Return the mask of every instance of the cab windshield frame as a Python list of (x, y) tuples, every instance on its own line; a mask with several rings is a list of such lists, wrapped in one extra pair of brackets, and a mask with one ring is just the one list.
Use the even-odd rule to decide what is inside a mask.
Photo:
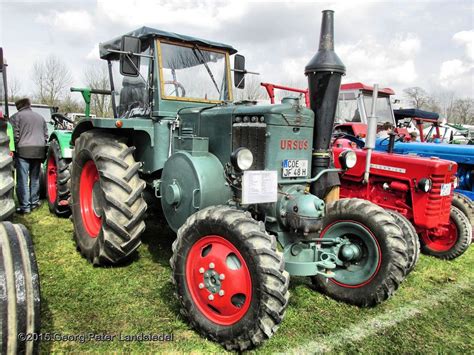
[[(156, 43), (158, 62), (160, 93), (160, 98), (164, 100), (182, 101), (202, 103), (213, 104), (217, 104), (233, 100), (233, 96), (231, 74), (229, 52), (224, 50), (188, 43), (182, 43), (165, 39), (157, 39)], [(165, 94), (165, 80), (161, 45), (162, 43), (181, 47), (196, 48), (201, 51), (206, 51), (223, 54), (225, 59), (225, 68), (224, 73), (227, 86), (227, 96), (225, 99), (219, 100), (208, 99), (196, 97), (190, 97), (170, 96)]]

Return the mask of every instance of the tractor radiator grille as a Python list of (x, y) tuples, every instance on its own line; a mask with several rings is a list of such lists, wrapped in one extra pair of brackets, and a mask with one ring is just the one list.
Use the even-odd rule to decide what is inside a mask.
[(441, 189), (441, 185), (445, 183), (449, 183), (451, 181), (446, 181), (447, 179), (445, 175), (432, 175), (431, 177), (433, 185), (431, 190), (429, 194), (428, 203), (425, 213), (427, 217), (445, 219), (449, 219), (451, 201), (453, 196), (440, 196)]
[(252, 153), (254, 157), (254, 161), (251, 170), (264, 170), (265, 166), (266, 128), (266, 123), (234, 123), (232, 135), (232, 150), (242, 147), (248, 148)]

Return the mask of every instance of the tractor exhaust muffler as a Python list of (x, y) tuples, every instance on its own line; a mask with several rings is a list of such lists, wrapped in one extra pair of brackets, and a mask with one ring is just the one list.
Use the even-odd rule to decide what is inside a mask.
[[(319, 50), (305, 67), (305, 74), (308, 78), (309, 97), (310, 107), (314, 113), (315, 119), (313, 138), (312, 177), (316, 176), (321, 171), (331, 167), (331, 151), (330, 147), (336, 109), (341, 81), (342, 76), (345, 74), (345, 66), (334, 51), (334, 11), (330, 10), (324, 10), (322, 17)], [(339, 178), (337, 173), (328, 173), (311, 185), (311, 193), (323, 199), (329, 191), (334, 187), (340, 185)]]

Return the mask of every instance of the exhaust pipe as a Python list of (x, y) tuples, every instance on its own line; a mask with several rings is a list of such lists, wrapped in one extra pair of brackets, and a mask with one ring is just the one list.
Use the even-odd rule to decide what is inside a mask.
[[(313, 138), (312, 177), (316, 176), (319, 172), (332, 166), (330, 144), (335, 117), (335, 113), (338, 100), (339, 91), (342, 77), (345, 73), (345, 66), (334, 51), (334, 11), (330, 10), (323, 10), (319, 47), (318, 51), (305, 68), (305, 74), (308, 78), (309, 97), (310, 107), (314, 113), (315, 119)], [(341, 185), (337, 173), (328, 173), (311, 185), (311, 193), (323, 199), (333, 187)]]

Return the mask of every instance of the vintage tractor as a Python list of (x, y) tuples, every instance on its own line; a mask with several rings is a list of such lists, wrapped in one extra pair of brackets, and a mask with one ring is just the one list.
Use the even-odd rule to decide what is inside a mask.
[(40, 294), (38, 269), (31, 239), (27, 230), (23, 225), (5, 222), (5, 219), (10, 218), (15, 209), (13, 194), (14, 186), (12, 160), (9, 144), (6, 119), (8, 115), (7, 85), (6, 64), (3, 59), (3, 51), (0, 46), (0, 354), (34, 354), (38, 353), (40, 325)]
[[(453, 161), (458, 164), (456, 187), (452, 204), (462, 211), (470, 220), (471, 226), (474, 222), (474, 206), (473, 202), (474, 194), (474, 147), (470, 145), (447, 144), (426, 142), (426, 136), (442, 138), (438, 120), (432, 115), (427, 116), (427, 112), (423, 113), (418, 111), (395, 110), (399, 122), (404, 118), (408, 117), (414, 119), (419, 131), (418, 139), (423, 142), (416, 142), (412, 140), (403, 124), (398, 124), (391, 105), (390, 96), (394, 94), (393, 90), (386, 88), (378, 90), (377, 98), (377, 120), (380, 126), (387, 124), (394, 126), (396, 135), (394, 142), (390, 148), (388, 135), (384, 138), (379, 138), (375, 146), (375, 150), (382, 151), (392, 150), (394, 153), (416, 155), (429, 158), (433, 157)], [(340, 93), (336, 121), (340, 123), (335, 130), (362, 138), (366, 136), (368, 118), (367, 105), (373, 94), (373, 87), (359, 83), (342, 84)], [(432, 124), (432, 130), (423, 135), (423, 125), (426, 121)]]
[[(256, 346), (273, 335), (282, 321), (288, 304), (290, 275), (310, 276), (318, 288), (335, 299), (362, 306), (372, 306), (389, 298), (404, 278), (407, 263), (406, 244), (394, 219), (380, 207), (360, 199), (338, 199), (338, 170), (331, 166), (330, 140), (341, 77), (346, 69), (333, 50), (333, 11), (324, 11), (319, 50), (306, 67), (310, 91), (311, 110), (290, 100), (280, 105), (259, 106), (248, 102), (232, 102), (232, 84), (229, 57), (237, 52), (229, 45), (145, 27), (100, 45), (100, 56), (108, 62), (115, 119), (87, 118), (76, 124), (72, 138), (74, 149), (71, 171), (71, 204), (77, 248), (85, 258), (95, 265), (115, 264), (130, 256), (140, 246), (140, 236), (145, 228), (144, 218), (147, 207), (160, 206), (169, 226), (177, 233), (171, 260), (172, 278), (183, 313), (198, 332), (230, 349), (243, 350)], [(245, 58), (239, 54), (234, 57), (234, 84), (241, 89), (245, 83)], [(349, 169), (355, 162), (353, 151), (339, 156), (343, 165)], [(114, 103), (119, 91), (120, 101)], [(120, 74), (114, 67), (120, 64)]]
[[(372, 135), (375, 140), (376, 128), (382, 126), (393, 117), (389, 99), (393, 91), (386, 88), (378, 90), (377, 99), (373, 101), (373, 87), (358, 83), (342, 84), (336, 116), (339, 122), (334, 129), (334, 160), (339, 168), (338, 156), (348, 149), (353, 149), (357, 155), (357, 165), (352, 169), (341, 173), (341, 197), (361, 198), (371, 201), (391, 211), (404, 230), (409, 256), (409, 271), (413, 268), (418, 257), (419, 242), (416, 235), (420, 236), (422, 252), (445, 259), (452, 259), (458, 257), (469, 247), (472, 231), (472, 227), (469, 218), (469, 210), (460, 195), (451, 193), (457, 182), (454, 175), (456, 171), (456, 164), (444, 160), (378, 152), (368, 152), (366, 145), (368, 130), (369, 113), (372, 103), (377, 107)], [(266, 83), (261, 83), (266, 89), (273, 104), (275, 95), (274, 88), (305, 95), (306, 101), (308, 96), (307, 90)], [(409, 134), (398, 131), (399, 135), (404, 137)], [(423, 188), (422, 184), (429, 184), (428, 188)]]

